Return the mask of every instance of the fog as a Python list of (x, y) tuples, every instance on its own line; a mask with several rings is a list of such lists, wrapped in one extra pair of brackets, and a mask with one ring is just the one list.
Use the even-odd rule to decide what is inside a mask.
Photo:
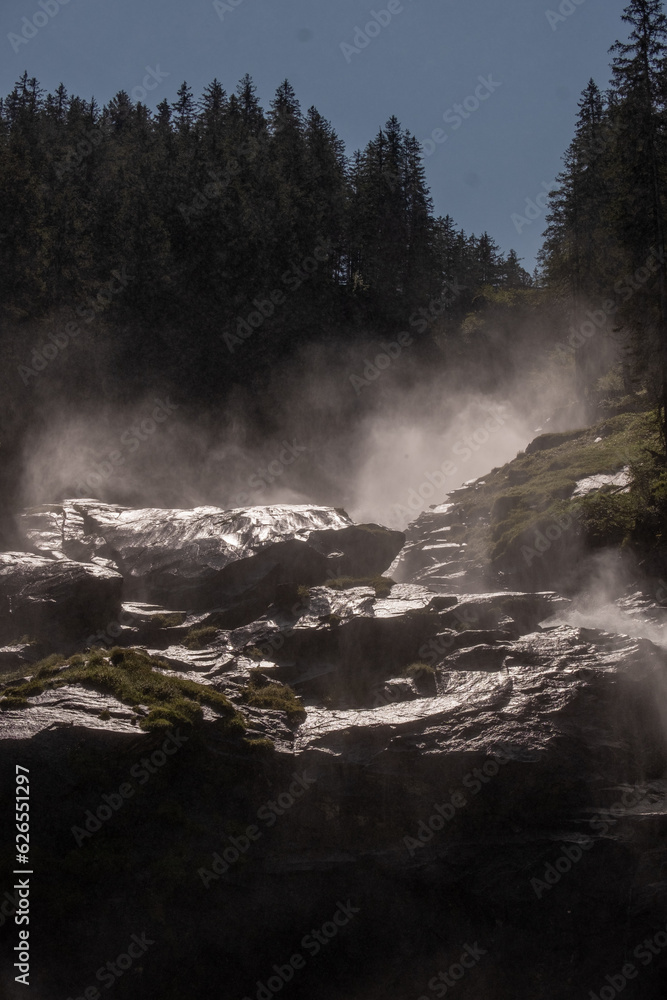
[[(48, 418), (26, 439), (20, 499), (26, 507), (80, 496), (133, 506), (189, 507), (203, 505), (233, 507), (284, 503), (310, 503), (344, 507), (355, 521), (374, 521), (403, 529), (422, 509), (445, 500), (449, 492), (514, 458), (541, 428), (563, 429), (552, 417), (562, 396), (562, 385), (542, 372), (538, 381), (519, 374), (493, 394), (459, 389), (462, 382), (436, 371), (412, 357), (392, 358), (387, 371), (373, 365), (382, 352), (375, 343), (355, 348), (311, 348), (291, 364), (275, 372), (258, 395), (236, 389), (216, 415), (196, 413), (165, 392), (149, 392), (131, 404), (102, 404), (93, 410), (55, 399), (48, 400)], [(569, 412), (568, 423), (576, 423), (577, 413)]]

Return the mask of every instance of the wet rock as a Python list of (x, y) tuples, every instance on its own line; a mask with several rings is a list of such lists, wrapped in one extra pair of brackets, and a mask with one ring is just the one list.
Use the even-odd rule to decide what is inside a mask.
[(24, 534), (35, 549), (87, 561), (95, 559), (111, 560), (125, 580), (124, 596), (129, 600), (158, 602), (166, 608), (225, 609), (233, 616), (225, 623), (229, 627), (257, 616), (288, 587), (317, 584), (341, 576), (364, 577), (382, 573), (390, 564), (404, 543), (404, 534), (374, 525), (354, 525), (343, 511), (314, 506), (279, 506), (246, 508), (227, 511), (210, 506), (187, 510), (137, 510), (85, 500), (28, 510), (23, 519)]
[(68, 559), (55, 560), (25, 552), (0, 553), (0, 639), (6, 642), (16, 639), (24, 634), (38, 639), (43, 638), (53, 641), (81, 642), (92, 632), (118, 618), (121, 608), (122, 577), (116, 572), (91, 564), (84, 564)]
[(9, 646), (0, 647), (0, 675), (4, 672), (12, 671), (20, 667), (26, 666), (38, 659), (39, 655), (36, 651), (37, 647), (33, 645), (20, 642)]
[(446, 670), (501, 671), (506, 659), (512, 655), (513, 650), (512, 646), (506, 645), (495, 646), (483, 645), (474, 645), (469, 648), (461, 649), (453, 652), (447, 656), (441, 665)]

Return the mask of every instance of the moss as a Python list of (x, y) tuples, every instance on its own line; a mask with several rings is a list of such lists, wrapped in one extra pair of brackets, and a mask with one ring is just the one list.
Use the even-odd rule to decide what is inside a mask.
[(205, 648), (213, 643), (217, 637), (219, 630), (214, 626), (192, 628), (183, 639), (183, 644), (186, 648), (194, 650)]
[(169, 628), (181, 626), (185, 621), (187, 617), (185, 613), (174, 613), (170, 614), (158, 614), (151, 617), (150, 624), (162, 628)]
[(583, 536), (592, 528), (596, 545), (604, 542), (605, 534), (603, 520), (605, 513), (610, 516), (608, 544), (616, 544), (624, 529), (630, 526), (631, 514), (627, 500), (598, 501), (572, 497), (576, 481), (596, 475), (614, 472), (626, 466), (645, 465), (649, 448), (660, 449), (655, 419), (653, 413), (622, 413), (585, 430), (543, 436), (510, 463), (486, 477), (484, 482), (462, 500), (463, 517), (468, 526), (465, 536), (467, 567), (489, 563), (497, 568), (505, 568), (520, 560), (521, 545), (536, 533), (550, 527), (564, 516), (570, 516)]
[(265, 659), (263, 652), (256, 646), (252, 646), (245, 650), (244, 651), (244, 655), (252, 659), (257, 660), (261, 660)]
[(244, 742), (247, 747), (256, 752), (266, 752), (271, 753), (275, 752), (275, 745), (271, 740), (265, 737), (261, 737), (259, 738), (245, 739)]
[(306, 605), (309, 603), (311, 594), (310, 592), (310, 588), (304, 585), (297, 586), (297, 595), (303, 604)]
[(306, 711), (295, 693), (290, 687), (270, 682), (258, 671), (252, 671), (249, 678), (248, 685), (241, 691), (244, 702), (249, 705), (257, 708), (278, 710), (286, 713), (289, 720), (294, 723), (302, 721), (306, 718)]
[(322, 623), (330, 625), (334, 627), (338, 626), (343, 620), (342, 616), (335, 613), (331, 613), (321, 617), (320, 620)]
[(350, 577), (342, 577), (328, 580), (325, 585), (332, 589), (345, 590), (365, 586), (374, 588), (377, 597), (382, 598), (390, 596), (391, 590), (395, 583), (391, 578), (380, 575), (370, 577), (362, 577), (358, 578)]
[(26, 704), (25, 698), (42, 692), (46, 686), (53, 687), (77, 683), (113, 697), (130, 706), (146, 705), (149, 710), (148, 716), (141, 721), (140, 727), (148, 730), (179, 725), (195, 725), (203, 719), (202, 705), (206, 705), (219, 714), (231, 729), (242, 728), (242, 720), (226, 697), (213, 688), (184, 678), (165, 676), (159, 669), (165, 667), (164, 661), (151, 657), (140, 650), (117, 648), (110, 650), (108, 660), (96, 651), (88, 657), (75, 656), (52, 675), (53, 665), (47, 667), (47, 674), (41, 679), (35, 678), (4, 692), (5, 699), (21, 699)]
[(35, 678), (32, 678), (19, 686), (6, 688), (3, 693), (5, 697), (10, 698), (14, 696), (16, 697), (25, 698), (42, 694), (45, 688), (44, 681)]
[(21, 709), (29, 706), (29, 702), (24, 698), (17, 695), (4, 695), (0, 701), (0, 710), (4, 710)]
[(58, 673), (63, 665), (67, 663), (66, 658), (59, 654), (54, 654), (35, 664), (35, 677), (40, 679), (50, 677)]
[(418, 681), (437, 676), (436, 675), (436, 670), (432, 665), (421, 662), (416, 662), (407, 667), (405, 671), (406, 675)]

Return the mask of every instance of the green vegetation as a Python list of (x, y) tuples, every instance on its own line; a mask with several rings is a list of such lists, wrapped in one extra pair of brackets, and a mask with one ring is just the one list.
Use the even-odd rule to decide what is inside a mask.
[(336, 613), (330, 613), (326, 615), (321, 617), (320, 620), (323, 624), (327, 624), (333, 627), (340, 625), (343, 620), (342, 616)]
[[(646, 511), (659, 507), (660, 485), (651, 451), (660, 447), (657, 423), (652, 413), (628, 413), (615, 416), (593, 427), (576, 433), (550, 434), (537, 439), (527, 451), (502, 468), (495, 470), (463, 501), (468, 528), (464, 537), (467, 544), (467, 560), (470, 565), (484, 564), (488, 555), (491, 565), (499, 569), (521, 559), (521, 546), (532, 544), (536, 535), (559, 524), (572, 524), (573, 537), (582, 537), (591, 545), (618, 544), (631, 539), (641, 521), (646, 519)], [(605, 489), (580, 498), (572, 497), (577, 481), (596, 475), (614, 473), (627, 466), (631, 469), (634, 484), (629, 494)]]
[(183, 624), (187, 617), (185, 613), (179, 613), (165, 614), (161, 613), (151, 617), (150, 622), (151, 625), (161, 628), (169, 628), (181, 626)]
[(305, 719), (307, 713), (297, 695), (289, 686), (277, 684), (268, 680), (259, 670), (251, 672), (247, 686), (242, 691), (243, 699), (246, 704), (259, 708), (279, 710), (285, 712), (290, 722), (297, 723)]
[(308, 604), (310, 600), (310, 588), (303, 585), (297, 586), (297, 594), (299, 598), (304, 605)]
[(245, 650), (243, 654), (252, 659), (257, 660), (261, 660), (265, 659), (265, 656), (261, 649), (256, 646), (252, 646)]
[(358, 578), (348, 577), (343, 577), (327, 580), (325, 585), (330, 588), (340, 590), (345, 590), (365, 586), (374, 588), (377, 597), (382, 598), (390, 596), (391, 590), (395, 583), (391, 578), (380, 575), (370, 577), (362, 577)]
[(8, 643), (8, 645), (13, 646), (20, 646), (24, 645), (35, 646), (39, 645), (39, 640), (29, 635), (23, 635), (18, 639), (12, 642)]
[(219, 630), (213, 626), (191, 628), (183, 640), (183, 644), (187, 649), (196, 650), (205, 648), (213, 643), (217, 637)]
[(243, 741), (247, 747), (256, 752), (266, 752), (273, 753), (275, 750), (275, 745), (271, 740), (265, 737), (261, 737), (259, 738), (247, 738)]
[(114, 648), (107, 657), (95, 650), (87, 657), (77, 655), (67, 662), (60, 657), (51, 657), (40, 665), (37, 675), (23, 684), (5, 689), (0, 704), (0, 708), (26, 707), (28, 697), (42, 693), (48, 687), (56, 687), (77, 683), (113, 697), (133, 708), (140, 705), (148, 707), (149, 713), (140, 723), (141, 728), (148, 730), (171, 727), (175, 725), (194, 725), (202, 720), (202, 705), (206, 705), (218, 713), (232, 729), (243, 729), (242, 721), (226, 697), (212, 688), (186, 679), (166, 676), (156, 668), (164, 668), (164, 662), (137, 650)]
[(405, 671), (406, 675), (417, 681), (420, 681), (436, 677), (436, 670), (432, 665), (421, 662), (416, 662), (407, 667)]
[(35, 678), (42, 679), (50, 677), (58, 673), (63, 665), (68, 662), (66, 658), (60, 654), (53, 654), (36, 664), (33, 668)]

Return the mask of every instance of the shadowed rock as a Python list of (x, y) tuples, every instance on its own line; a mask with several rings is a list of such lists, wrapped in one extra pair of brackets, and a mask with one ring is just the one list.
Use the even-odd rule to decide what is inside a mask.
[(84, 641), (87, 635), (118, 617), (121, 607), (122, 577), (116, 572), (94, 564), (85, 564), (62, 558), (58, 560), (23, 552), (0, 553), (0, 637), (3, 642), (12, 642), (25, 633), (32, 637), (53, 640)]

